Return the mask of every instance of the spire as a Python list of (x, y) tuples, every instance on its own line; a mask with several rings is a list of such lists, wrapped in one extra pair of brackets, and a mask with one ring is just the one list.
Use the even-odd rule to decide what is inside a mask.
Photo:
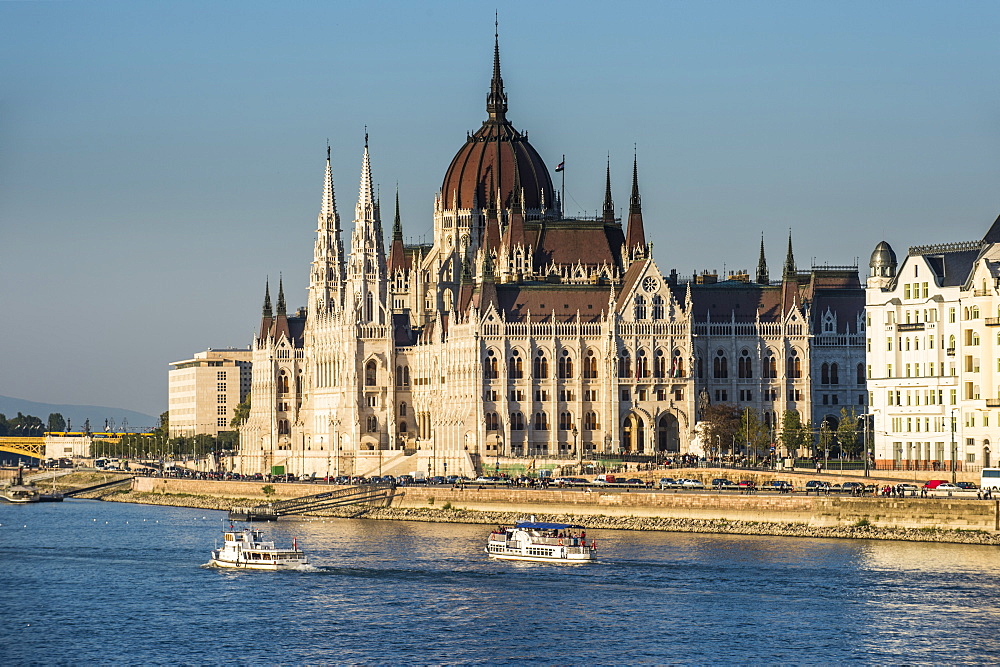
[(614, 209), (614, 205), (611, 193), (610, 168), (610, 157), (608, 157), (606, 179), (606, 189), (603, 210), (603, 214), (602, 218), (605, 223), (613, 223), (615, 220)]
[(397, 185), (395, 197), (395, 211), (393, 227), (393, 241), (399, 240), (402, 241), (402, 234), (400, 212), (399, 202), (398, 185)]
[(796, 267), (793, 254), (791, 229), (789, 232), (787, 254), (784, 267), (784, 277), (795, 277), (796, 273)]
[(490, 91), (487, 98), (487, 110), (491, 120), (504, 121), (507, 108), (507, 96), (504, 90), (500, 67), (500, 61), (498, 35), (498, 17), (495, 22), (495, 41), (493, 75), (491, 83)]
[[(637, 172), (637, 156), (634, 156), (632, 190), (630, 201), (629, 216), (626, 231), (626, 246), (629, 251), (633, 251), (637, 248), (641, 249), (645, 248), (644, 226), (642, 216), (640, 195), (639, 194)], [(610, 193), (610, 182), (609, 184), (607, 197)]]
[(318, 219), (313, 261), (310, 278), (308, 308), (323, 310), (329, 308), (342, 308), (342, 289), (345, 272), (345, 258), (340, 220), (336, 205), (331, 163), (331, 150), (328, 142), (322, 201)]
[(337, 212), (333, 182), (331, 164), (331, 151), (329, 143), (327, 149), (326, 169), (325, 173), (323, 199), (321, 207), (320, 218), (321, 223), (325, 221), (329, 224), (329, 222), (334, 222), (339, 231), (339, 216)]
[(372, 181), (367, 131), (366, 130), (362, 170), (359, 191), (359, 198), (357, 206), (358, 210), (357, 219), (367, 219), (366, 213), (370, 215), (370, 219), (374, 219), (375, 213), (375, 201), (374, 190)]
[(766, 260), (764, 246), (764, 237), (762, 232), (761, 239), (760, 250), (756, 278), (756, 283), (763, 285), (769, 285), (769, 275)]
[(518, 167), (516, 161), (514, 163), (514, 182), (513, 186), (511, 212), (505, 232), (504, 242), (508, 249), (512, 250), (517, 246), (524, 246), (524, 207), (523, 205), (524, 195), (520, 180)]
[(392, 273), (398, 269), (405, 269), (404, 248), (399, 203), (398, 186), (397, 186), (395, 202), (395, 214), (394, 218), (392, 240), (389, 253), (388, 262), (389, 273)]
[(283, 289), (283, 278), (279, 277), (279, 290), (277, 302), (277, 316), (286, 316), (286, 306), (284, 294)]
[(269, 280), (266, 280), (265, 293), (262, 316), (266, 318), (269, 318), (273, 316), (272, 308), (271, 299), (269, 292)]

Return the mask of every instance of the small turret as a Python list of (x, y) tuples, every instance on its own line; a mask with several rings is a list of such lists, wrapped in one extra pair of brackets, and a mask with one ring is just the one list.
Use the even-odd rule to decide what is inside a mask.
[(764, 246), (764, 238), (762, 232), (759, 257), (756, 276), (756, 283), (763, 285), (769, 285), (769, 274), (766, 261)]

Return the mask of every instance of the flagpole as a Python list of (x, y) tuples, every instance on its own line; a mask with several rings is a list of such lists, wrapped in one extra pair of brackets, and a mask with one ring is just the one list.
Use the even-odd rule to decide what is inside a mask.
[(562, 210), (561, 212), (563, 219), (567, 219), (567, 215), (565, 211), (565, 156), (563, 153), (562, 158), (561, 167), (562, 165), (561, 174), (562, 178), (561, 179), (562, 182), (561, 187), (561, 198), (560, 202)]

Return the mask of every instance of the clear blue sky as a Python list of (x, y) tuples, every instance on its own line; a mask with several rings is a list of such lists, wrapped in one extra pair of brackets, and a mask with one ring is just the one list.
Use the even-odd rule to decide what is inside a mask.
[[(387, 211), (398, 181), (405, 236), (430, 238), (432, 200), (452, 156), (483, 120), (491, 70), (494, 2), (242, 2), (0, 2), (0, 341), (0, 394), (39, 401), (109, 405), (157, 414), (166, 408), (167, 364), (209, 347), (246, 346), (258, 323), (265, 277), (283, 273), (290, 307), (303, 305), (328, 138), (332, 146), (338, 203), (347, 227), (354, 213), (365, 124), (370, 132), (373, 169)], [(1000, 210), (1000, 2), (594, 2), (501, 2), (500, 41), (510, 118), (553, 168), (566, 153), (568, 211), (594, 212), (602, 203), (605, 159), (610, 153), (616, 204), (627, 207), (633, 145), (637, 144), (646, 226), (659, 267), (686, 275), (701, 269), (754, 269), (763, 232), (774, 277), (791, 227), (799, 267), (817, 263), (866, 265), (872, 248), (884, 237), (902, 254), (908, 245), (979, 238)]]

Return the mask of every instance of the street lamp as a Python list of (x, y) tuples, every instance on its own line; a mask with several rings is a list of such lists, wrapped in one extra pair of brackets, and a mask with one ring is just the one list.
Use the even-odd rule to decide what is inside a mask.
[(957, 426), (955, 415), (957, 408), (952, 408), (951, 413), (951, 463), (952, 483), (956, 483), (956, 460), (957, 450), (955, 437), (955, 433)]
[(574, 449), (576, 450), (577, 458), (579, 466), (579, 471), (582, 475), (583, 465), (583, 456), (582, 447), (579, 446), (578, 439), (578, 426), (574, 423), (572, 427), (572, 432), (574, 440)]
[(503, 444), (503, 436), (504, 435), (500, 434), (497, 436), (497, 440), (495, 444), (496, 450), (496, 458), (495, 467), (496, 475), (499, 475), (500, 465), (499, 458), (500, 460), (500, 454)]

